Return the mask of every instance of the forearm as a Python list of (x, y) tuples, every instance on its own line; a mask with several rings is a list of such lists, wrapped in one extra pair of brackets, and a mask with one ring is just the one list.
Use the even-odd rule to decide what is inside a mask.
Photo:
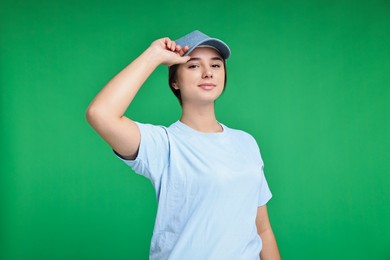
[(155, 69), (159, 65), (159, 61), (157, 60), (152, 48), (149, 48), (142, 53), (139, 57), (126, 67), (111, 80), (107, 84), (98, 94), (91, 103), (88, 109), (90, 113), (92, 109), (92, 116), (98, 116), (102, 114), (111, 118), (120, 118), (124, 113), (145, 81)]
[(268, 228), (259, 234), (262, 240), (262, 245), (263, 243), (262, 249), (260, 253), (260, 256), (261, 260), (280, 260), (281, 258), (279, 251), (274, 234), (271, 228)]

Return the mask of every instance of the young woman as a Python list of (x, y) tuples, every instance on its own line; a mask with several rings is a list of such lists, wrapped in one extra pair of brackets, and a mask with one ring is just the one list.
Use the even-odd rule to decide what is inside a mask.
[[(206, 35), (197, 30), (175, 41), (165, 38), (156, 40), (135, 60), (111, 80), (98, 94), (87, 109), (87, 120), (92, 126), (112, 148), (118, 156), (136, 172), (150, 179), (156, 191), (158, 206), (157, 215), (150, 250), (150, 259), (232, 259), (281, 259), (268, 216), (266, 204), (272, 196), (263, 173), (263, 162), (256, 142), (253, 137), (243, 131), (231, 129), (217, 121), (214, 108), (215, 101), (224, 90), (226, 81), (226, 60), (230, 54), (230, 49), (224, 42)], [(167, 127), (138, 123), (123, 115), (143, 83), (159, 64), (170, 66), (169, 75), (169, 85), (179, 100), (182, 108), (181, 119)]]

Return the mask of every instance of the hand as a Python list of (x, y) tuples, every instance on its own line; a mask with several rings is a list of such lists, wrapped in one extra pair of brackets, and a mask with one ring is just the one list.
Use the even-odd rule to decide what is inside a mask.
[(152, 43), (150, 47), (151, 48), (153, 49), (160, 60), (160, 63), (169, 66), (176, 64), (186, 63), (190, 58), (189, 56), (183, 56), (186, 51), (188, 51), (189, 47), (187, 46), (181, 47), (183, 46), (176, 45), (176, 43), (167, 37), (156, 40)]

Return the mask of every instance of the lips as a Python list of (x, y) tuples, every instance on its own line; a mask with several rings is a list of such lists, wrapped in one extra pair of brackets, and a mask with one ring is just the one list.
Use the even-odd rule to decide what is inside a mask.
[(198, 86), (203, 89), (205, 90), (209, 90), (213, 89), (216, 85), (212, 83), (201, 83), (203, 84), (199, 84)]

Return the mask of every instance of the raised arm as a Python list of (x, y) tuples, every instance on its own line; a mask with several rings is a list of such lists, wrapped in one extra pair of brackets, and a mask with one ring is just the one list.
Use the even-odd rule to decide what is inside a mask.
[(187, 50), (189, 46), (182, 47), (175, 44), (176, 43), (168, 38), (163, 38), (155, 41), (137, 58), (112, 79), (107, 84), (97, 95), (90, 104), (87, 110), (86, 116), (89, 123), (106, 142), (118, 153), (127, 159), (134, 159), (137, 155), (140, 142), (140, 135), (138, 127), (131, 119), (124, 116), (124, 114), (142, 85), (159, 64), (163, 64), (169, 66), (175, 64), (188, 62), (189, 56), (182, 56)]

